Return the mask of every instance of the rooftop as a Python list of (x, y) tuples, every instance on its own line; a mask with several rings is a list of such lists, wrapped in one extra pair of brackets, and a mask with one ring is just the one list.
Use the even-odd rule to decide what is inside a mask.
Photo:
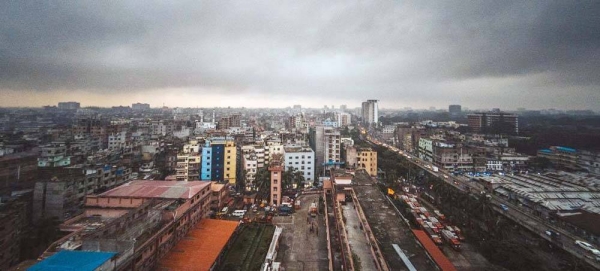
[(180, 241), (167, 255), (160, 260), (158, 270), (209, 270), (214, 263), (221, 252), (238, 226), (240, 222), (222, 220), (202, 219), (188, 234), (185, 238)]
[(114, 197), (127, 197), (150, 198), (175, 199), (189, 199), (198, 193), (207, 186), (210, 186), (210, 182), (200, 181), (181, 182), (177, 181), (153, 181), (135, 180), (103, 193), (99, 196)]
[(30, 267), (27, 271), (35, 271), (39, 270), (50, 271), (56, 270), (57, 271), (84, 271), (88, 270), (92, 271), (96, 269), (116, 255), (118, 253), (110, 252), (100, 252), (78, 251), (73, 251), (63, 250)]

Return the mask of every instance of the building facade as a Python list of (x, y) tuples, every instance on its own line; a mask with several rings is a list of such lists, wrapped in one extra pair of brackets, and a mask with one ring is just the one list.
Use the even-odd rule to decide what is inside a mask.
[(377, 125), (379, 116), (378, 111), (378, 100), (366, 100), (368, 101), (362, 103), (362, 115), (363, 123), (368, 124), (372, 124)]

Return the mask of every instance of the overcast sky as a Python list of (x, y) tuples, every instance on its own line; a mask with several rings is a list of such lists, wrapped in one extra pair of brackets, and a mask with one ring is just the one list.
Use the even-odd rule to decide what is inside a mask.
[(211, 107), (215, 106), (284, 107), (299, 104), (309, 108), (344, 104), (356, 108), (366, 99), (380, 99), (380, 107), (445, 108), (452, 103), (471, 108), (548, 108), (600, 110), (600, 1), (449, 1), (211, 1), (48, 1), (4, 0), (0, 5), (0, 106), (38, 106), (73, 100), (89, 105), (109, 106), (145, 102), (155, 106)]

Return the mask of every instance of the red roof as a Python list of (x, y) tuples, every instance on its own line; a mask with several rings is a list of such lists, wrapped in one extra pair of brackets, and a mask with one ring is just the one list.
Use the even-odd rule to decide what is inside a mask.
[(202, 181), (192, 181), (188, 182), (180, 181), (155, 181), (135, 180), (100, 194), (100, 196), (117, 197), (157, 198), (170, 199), (190, 199), (203, 189), (210, 185), (210, 182)]
[(420, 242), (425, 248), (429, 254), (440, 268), (445, 271), (450, 270), (448, 271), (453, 271), (457, 270), (455, 267), (448, 259), (433, 242), (424, 231), (420, 230), (412, 230), (415, 235)]
[(209, 270), (214, 263), (221, 252), (238, 226), (240, 222), (223, 220), (202, 219), (185, 237), (170, 250), (168, 254), (160, 260), (158, 270)]

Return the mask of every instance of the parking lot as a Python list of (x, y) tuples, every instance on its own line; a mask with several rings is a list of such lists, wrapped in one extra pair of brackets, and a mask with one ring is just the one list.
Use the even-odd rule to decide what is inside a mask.
[(289, 216), (277, 216), (273, 218), (273, 223), (283, 228), (277, 260), (281, 262), (286, 271), (291, 270), (328, 270), (328, 265), (326, 235), (325, 222), (322, 214), (318, 215), (314, 218), (309, 215), (309, 207), (311, 203), (319, 201), (319, 194), (313, 194), (311, 195), (304, 195), (297, 198), (301, 204), (299, 209)]

